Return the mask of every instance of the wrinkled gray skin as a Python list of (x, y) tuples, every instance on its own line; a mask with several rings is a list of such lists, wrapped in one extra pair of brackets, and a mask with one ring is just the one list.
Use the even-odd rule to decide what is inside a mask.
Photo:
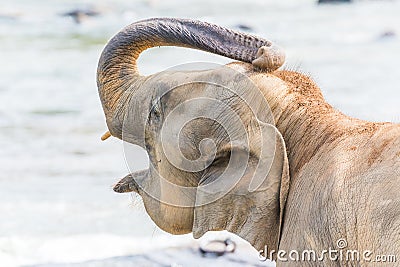
[[(113, 189), (118, 192), (136, 192), (142, 196), (148, 214), (161, 229), (174, 234), (192, 233), (197, 238), (210, 230), (228, 230), (246, 239), (259, 251), (266, 245), (271, 249), (322, 251), (331, 248), (335, 249), (337, 240), (343, 238), (348, 242), (346, 249), (369, 250), (375, 254), (394, 254), (400, 257), (400, 128), (397, 124), (368, 122), (348, 117), (326, 103), (317, 85), (309, 78), (297, 72), (276, 70), (284, 63), (283, 53), (266, 40), (234, 32), (214, 25), (187, 20), (167, 19), (153, 19), (132, 24), (116, 35), (103, 50), (98, 69), (98, 87), (109, 130), (113, 136), (145, 148), (150, 157), (150, 169), (131, 174), (122, 179)], [(136, 60), (141, 52), (148, 47), (170, 45), (196, 48), (225, 56), (245, 62), (228, 64), (228, 67), (248, 77), (258, 88), (264, 98), (250, 92), (248, 96), (258, 111), (253, 114), (241, 99), (214, 86), (188, 82), (202, 80), (215, 81), (247, 91), (251, 84), (236, 82), (225, 68), (193, 72), (170, 72), (148, 77), (141, 76), (137, 71)], [(204, 157), (207, 169), (188, 173), (172, 164), (164, 153), (175, 154), (176, 148), (161, 143), (160, 130), (168, 115), (179, 103), (194, 97), (209, 97), (229, 104), (241, 118), (250, 146), (245, 150), (245, 142), (232, 144), (223, 128), (207, 119), (193, 120), (183, 128), (179, 137), (179, 145), (183, 155), (192, 161)], [(217, 179), (226, 166), (234, 150), (240, 155), (250, 152), (246, 168), (239, 183), (226, 195), (214, 202), (193, 207), (211, 196), (195, 190), (188, 194), (163, 186), (160, 176), (173, 184), (196, 188), (206, 181)], [(248, 184), (258, 162), (268, 162), (267, 156), (260, 152), (262, 142), (266, 143), (272, 157), (271, 168), (265, 179), (262, 190), (249, 192)], [(349, 266), (348, 262), (327, 260), (323, 262), (278, 262), (278, 265), (309, 266)], [(199, 112), (224, 114), (215, 106), (197, 104), (181, 109), (181, 114)], [(234, 133), (244, 140), (237, 120), (221, 115), (221, 119), (232, 127)], [(213, 153), (200, 143), (204, 138), (213, 139), (215, 146)], [(361, 262), (352, 262), (353, 266), (374, 265), (361, 260)], [(164, 95), (167, 90), (181, 84), (187, 84)], [(262, 110), (269, 107), (272, 111), (262, 118)], [(207, 163), (209, 153), (214, 154), (216, 159)], [(160, 198), (153, 198), (153, 193), (159, 194)]]

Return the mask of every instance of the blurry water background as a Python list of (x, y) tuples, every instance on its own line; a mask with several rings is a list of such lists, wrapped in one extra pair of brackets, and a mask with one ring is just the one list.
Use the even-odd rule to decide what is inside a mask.
[[(10, 1), (0, 0), (0, 253), (0, 266), (14, 266), (55, 262), (70, 262), (132, 254), (159, 247), (193, 242), (191, 236), (170, 236), (157, 229), (145, 213), (140, 200), (134, 196), (113, 194), (112, 185), (128, 172), (124, 160), (121, 142), (112, 138), (102, 143), (99, 138), (106, 128), (95, 81), (97, 61), (106, 41), (125, 25), (138, 20), (151, 17), (182, 17), (204, 20), (237, 29), (240, 24), (250, 27), (252, 32), (275, 41), (287, 51), (287, 68), (299, 70), (312, 76), (319, 84), (329, 103), (349, 115), (369, 120), (400, 122), (400, 67), (400, 1), (356, 1), (351, 4), (317, 6), (315, 0), (256, 1), (224, 0), (182, 1), (176, 0), (128, 1), (94, 0), (90, 1), (70, 0)], [(153, 48), (142, 54), (139, 63), (140, 72), (150, 74), (181, 63), (200, 61), (226, 63), (232, 60), (202, 52), (180, 48)], [(77, 25), (72, 18), (59, 15), (77, 8), (97, 10), (100, 15), (87, 18)], [(137, 170), (147, 166), (147, 157), (144, 151), (137, 149)]]

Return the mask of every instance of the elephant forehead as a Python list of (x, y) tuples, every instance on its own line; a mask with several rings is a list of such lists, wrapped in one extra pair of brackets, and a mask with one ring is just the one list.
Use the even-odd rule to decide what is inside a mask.
[[(179, 112), (185, 114), (211, 116), (214, 114), (226, 114), (228, 107), (232, 108), (240, 113), (251, 114), (260, 120), (269, 123), (273, 123), (273, 117), (265, 93), (266, 89), (270, 88), (274, 90), (279, 87), (285, 87), (284, 83), (278, 78), (272, 75), (265, 73), (260, 74), (248, 69), (246, 74), (242, 74), (243, 69), (238, 70), (227, 66), (223, 66), (216, 69), (197, 71), (165, 71), (154, 75), (148, 78), (145, 89), (141, 94), (146, 94), (145, 90), (151, 89), (152, 101), (150, 108), (154, 105), (155, 102), (160, 102), (163, 107), (163, 113), (169, 113), (180, 105)], [(189, 100), (191, 105), (186, 104)], [(225, 116), (229, 118), (233, 116)]]
[[(147, 85), (155, 89), (159, 95), (163, 95), (172, 90), (174, 91), (183, 87), (188, 88), (189, 84), (193, 94), (199, 93), (198, 90), (201, 89), (213, 88), (214, 91), (216, 87), (228, 89), (234, 92), (238, 93), (243, 90), (236, 90), (238, 85), (242, 86), (245, 82), (249, 83), (248, 87), (252, 82), (246, 75), (235, 69), (225, 66), (219, 66), (218, 68), (196, 71), (181, 71), (167, 70), (153, 75), (147, 78)], [(207, 93), (214, 93), (211, 91)]]

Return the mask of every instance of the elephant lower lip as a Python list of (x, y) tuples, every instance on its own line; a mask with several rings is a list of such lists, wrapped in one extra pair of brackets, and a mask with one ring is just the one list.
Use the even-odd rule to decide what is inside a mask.
[(120, 183), (116, 184), (113, 188), (113, 191), (119, 193), (125, 193), (132, 192), (132, 191), (129, 187), (129, 186), (125, 184), (121, 184)]
[(134, 180), (131, 174), (129, 174), (122, 179), (113, 187), (113, 191), (119, 193), (125, 193), (134, 192), (138, 193), (136, 182)]
[(149, 171), (147, 170), (140, 170), (142, 171), (137, 171), (127, 175), (123, 178), (116, 184), (114, 185), (113, 190), (114, 191), (118, 193), (123, 193), (134, 192), (139, 193), (139, 188), (138, 183), (147, 177)]

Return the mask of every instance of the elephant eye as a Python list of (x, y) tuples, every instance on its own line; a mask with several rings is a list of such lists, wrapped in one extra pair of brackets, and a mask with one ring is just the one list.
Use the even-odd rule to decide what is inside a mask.
[(158, 121), (160, 119), (161, 115), (161, 101), (159, 101), (158, 99), (154, 101), (153, 102), (150, 112), (150, 121), (156, 120)]

